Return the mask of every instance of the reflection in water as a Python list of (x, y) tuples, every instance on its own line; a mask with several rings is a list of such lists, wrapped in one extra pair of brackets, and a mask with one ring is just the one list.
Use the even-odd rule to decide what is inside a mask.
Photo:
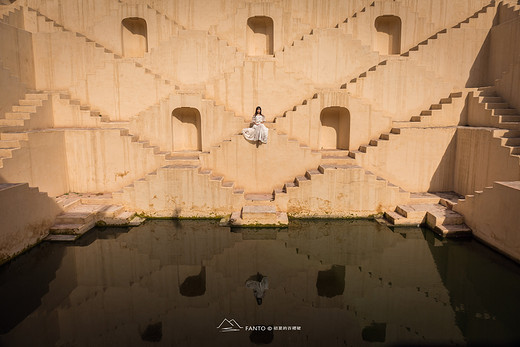
[(265, 292), (268, 288), (268, 277), (264, 276), (259, 273), (257, 273), (257, 274), (250, 277), (246, 282), (246, 287), (252, 289), (258, 305), (262, 305), (262, 300), (265, 294)]
[(184, 281), (180, 286), (179, 290), (181, 295), (188, 297), (201, 296), (205, 294), (206, 290), (206, 270), (205, 266), (202, 266), (200, 271), (198, 275), (192, 276), (187, 277)]
[(324, 271), (319, 271), (317, 277), (316, 286), (318, 291), (318, 295), (331, 298), (335, 296), (342, 295), (344, 291), (345, 287), (345, 266), (339, 265), (332, 265), (331, 269)]
[[(442, 241), (420, 228), (400, 228), (393, 231), (372, 221), (325, 221), (293, 221), (288, 229), (232, 232), (213, 221), (151, 221), (132, 229), (97, 229), (71, 245), (44, 244), (0, 269), (1, 319), (0, 346), (104, 346), (108, 345), (137, 346), (154, 344), (163, 346), (242, 346), (268, 343), (273, 346), (354, 346), (384, 342), (390, 345), (493, 343), (512, 343), (520, 340), (515, 313), (520, 310), (520, 267), (474, 241)], [(251, 290), (244, 285), (245, 279), (261, 282), (269, 274), (269, 299), (259, 305), (251, 299)], [(226, 319), (237, 323), (236, 331), (222, 332), (217, 327)]]
[(267, 329), (263, 331), (252, 331), (249, 337), (251, 342), (258, 345), (266, 344), (270, 344), (273, 340), (274, 338), (274, 334), (273, 330), (267, 330)]
[(145, 330), (141, 335), (141, 339), (144, 341), (154, 342), (158, 342), (161, 341), (162, 337), (162, 322), (158, 322), (158, 323), (148, 325)]
[(362, 337), (364, 341), (373, 342), (385, 342), (386, 332), (386, 323), (373, 323), (368, 326), (363, 328), (362, 333)]

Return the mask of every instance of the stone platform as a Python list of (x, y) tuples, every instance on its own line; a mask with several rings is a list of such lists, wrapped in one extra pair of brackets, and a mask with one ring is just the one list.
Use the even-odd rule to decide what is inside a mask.
[(245, 205), (241, 211), (235, 211), (228, 217), (223, 218), (220, 223), (221, 226), (242, 227), (288, 227), (288, 218), (286, 213), (277, 211), (276, 206), (270, 205)]

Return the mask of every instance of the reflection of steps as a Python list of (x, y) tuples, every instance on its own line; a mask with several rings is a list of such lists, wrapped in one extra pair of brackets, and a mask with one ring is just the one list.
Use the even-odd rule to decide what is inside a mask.
[(264, 227), (284, 227), (288, 225), (288, 218), (286, 212), (279, 211), (274, 200), (274, 193), (268, 193), (264, 194), (245, 194), (244, 198), (246, 202), (240, 211), (233, 212), (230, 217), (223, 218), (220, 223), (221, 226)]
[(233, 212), (230, 218), (227, 222), (223, 222), (224, 225), (237, 226), (264, 226), (262, 227), (271, 226), (288, 226), (288, 218), (286, 213), (278, 211), (275, 205), (272, 205), (247, 205), (243, 206), (240, 212)]
[(385, 217), (388, 222), (395, 226), (416, 226), (425, 224), (442, 237), (458, 237), (471, 235), (471, 229), (465, 225), (463, 216), (451, 210), (452, 203), (459, 197), (454, 194), (445, 194), (432, 198), (438, 201), (438, 203), (431, 202), (432, 196), (425, 196), (423, 200), (428, 203), (422, 203), (406, 205), (398, 205), (394, 212), (385, 212)]
[(49, 241), (72, 241), (76, 239), (92, 228), (97, 224), (107, 226), (135, 226), (140, 224), (144, 220), (135, 216), (135, 212), (129, 212), (125, 211), (123, 206), (109, 204), (112, 199), (111, 195), (95, 195), (82, 197), (82, 195), (73, 194), (71, 195), (65, 195), (55, 198), (59, 205), (63, 208), (64, 212), (57, 216), (54, 224), (50, 229), (50, 235), (45, 239)]

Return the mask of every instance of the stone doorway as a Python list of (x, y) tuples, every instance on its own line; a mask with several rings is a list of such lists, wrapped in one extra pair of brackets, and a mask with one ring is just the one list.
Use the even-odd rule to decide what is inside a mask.
[(272, 18), (265, 16), (256, 16), (254, 17), (250, 17), (247, 21), (247, 39), (248, 55), (252, 56), (269, 55), (273, 55), (274, 40), (273, 33), (274, 24)]
[(122, 20), (122, 49), (124, 57), (143, 57), (148, 50), (147, 35), (147, 24), (145, 20), (141, 18), (135, 17), (130, 17)]
[(336, 149), (349, 150), (350, 133), (350, 112), (345, 107), (329, 107), (322, 110), (320, 117), (321, 126), (320, 129), (320, 147), (323, 149)]
[(375, 22), (376, 34), (376, 50), (382, 55), (386, 55), (401, 54), (401, 20), (399, 17), (391, 15), (384, 15), (376, 18)]
[(201, 118), (199, 110), (195, 108), (185, 107), (181, 107), (172, 111), (172, 151), (184, 151), (188, 150), (199, 151), (202, 149), (201, 131)]

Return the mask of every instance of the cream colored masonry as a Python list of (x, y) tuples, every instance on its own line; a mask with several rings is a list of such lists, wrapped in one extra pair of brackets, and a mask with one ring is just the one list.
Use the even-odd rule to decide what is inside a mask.
[[(4, 261), (42, 239), (55, 221), (52, 232), (64, 232), (71, 211), (90, 211), (70, 231), (76, 238), (104, 212), (113, 219), (117, 210), (161, 217), (201, 217), (230, 215), (246, 206), (263, 206), (298, 217), (324, 217), (369, 216), (388, 211), (411, 211), (407, 206), (434, 199), (425, 192), (451, 191), (466, 199), (445, 204), (463, 214), (473, 233), (514, 258), (519, 246), (504, 247), (515, 235), (490, 234), (479, 214), (487, 205), (518, 197), (520, 135), (519, 96), (520, 16), (517, 4), (510, 1), (461, 0), (329, 1), (326, 6), (317, 0), (219, 0), (203, 7), (200, 0), (169, 1), (155, 0), (96, 1), (95, 7), (82, 0), (19, 0), (0, 8), (0, 183), (4, 184), (0, 202), (15, 194), (30, 197), (36, 187), (48, 197), (13, 199), (17, 211), (47, 211), (36, 215), (38, 226), (22, 214), (9, 213), (10, 228), (2, 227), (0, 241), (20, 233), (17, 244), (1, 242), (0, 252)], [(241, 135), (257, 105), (262, 106), (271, 133), (267, 145), (250, 144)], [(503, 225), (519, 225), (510, 205), (492, 212)], [(103, 196), (69, 199), (62, 196), (73, 192)], [(468, 202), (479, 191), (479, 204)]]

